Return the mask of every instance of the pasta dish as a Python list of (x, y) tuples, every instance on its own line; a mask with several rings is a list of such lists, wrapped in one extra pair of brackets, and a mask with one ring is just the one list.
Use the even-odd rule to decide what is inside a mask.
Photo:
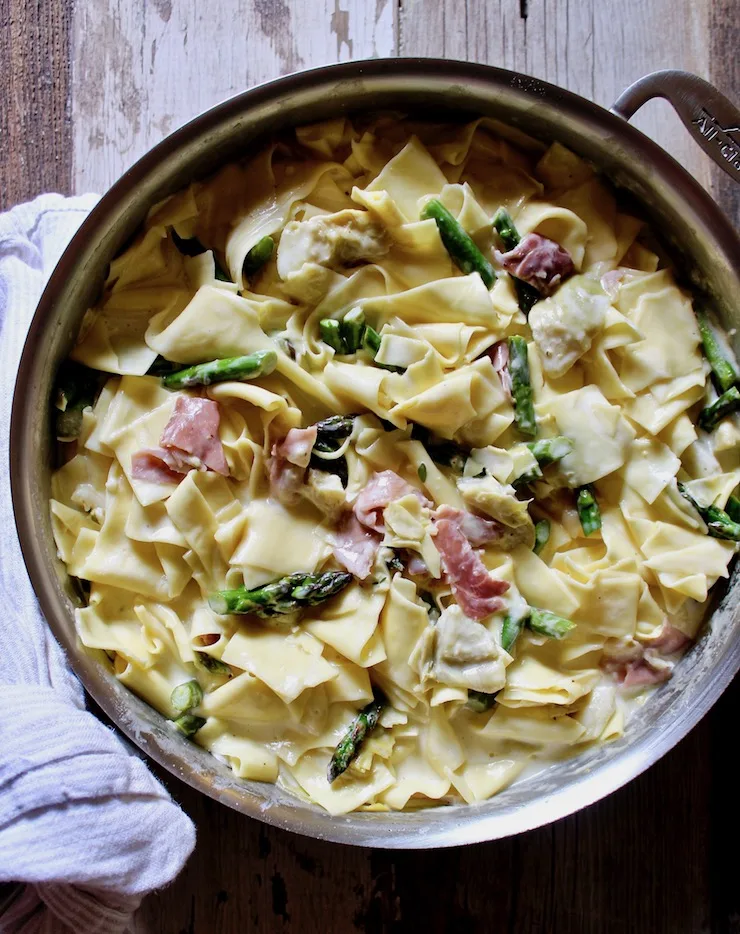
[(453, 127), (382, 115), (303, 126), (154, 206), (134, 241), (112, 262), (100, 300), (85, 316), (75, 347), (59, 373), (54, 411), (63, 464), (53, 475), (51, 513), (58, 554), (80, 587), (77, 634), (119, 680), (244, 779), (271, 782), (332, 812), (400, 810), (488, 799), (524, 773), (624, 734), (630, 711), (666, 679), (701, 627), (711, 589), (727, 572), (740, 538), (739, 373), (726, 337), (701, 302), (684, 289), (643, 220), (623, 211), (610, 187), (590, 166), (557, 143), (547, 146), (488, 118)]

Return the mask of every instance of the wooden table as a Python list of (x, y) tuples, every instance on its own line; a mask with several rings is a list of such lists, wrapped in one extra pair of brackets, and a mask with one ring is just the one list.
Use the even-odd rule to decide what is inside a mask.
[[(190, 117), (231, 94), (291, 70), (342, 60), (385, 55), (437, 55), (486, 62), (538, 75), (608, 106), (626, 85), (646, 72), (665, 67), (685, 68), (707, 77), (736, 101), (740, 98), (740, 32), (736, 0), (250, 0), (0, 0), (0, 209), (50, 189), (64, 192), (103, 191), (145, 150)], [(609, 799), (555, 825), (507, 841), (438, 852), (370, 851), (319, 843), (265, 827), (200, 796), (171, 777), (158, 773), (199, 826), (197, 851), (171, 888), (146, 900), (136, 921), (139, 934), (194, 934), (396, 932), (400, 931), (589, 934), (727, 934), (740, 931), (740, 887), (737, 880), (738, 784), (734, 767), (740, 687), (737, 682), (700, 726), (654, 768)], [(635, 122), (683, 161), (740, 225), (740, 191), (696, 149), (666, 103), (649, 104)]]

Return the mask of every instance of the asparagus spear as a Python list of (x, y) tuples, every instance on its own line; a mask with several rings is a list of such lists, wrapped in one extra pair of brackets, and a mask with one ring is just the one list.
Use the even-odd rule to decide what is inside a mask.
[(346, 348), (346, 352), (350, 354), (357, 352), (361, 346), (364, 326), (365, 326), (365, 315), (361, 308), (357, 307), (349, 311), (343, 318), (340, 323), (340, 334)]
[(539, 555), (546, 545), (549, 539), (551, 530), (551, 525), (548, 519), (539, 520), (535, 525), (535, 543), (533, 549), (534, 553)]
[(520, 432), (530, 437), (536, 437), (537, 429), (528, 362), (527, 340), (520, 336), (513, 336), (508, 338), (509, 356), (509, 370), (511, 377), (515, 416), (515, 421)]
[[(493, 218), (493, 225), (500, 237), (504, 246), (507, 251), (514, 249), (519, 243), (521, 238), (510, 215), (504, 208), (500, 206)], [(542, 297), (535, 287), (520, 279), (512, 276), (517, 294), (520, 309), (526, 316), (531, 309)]]
[(188, 713), (184, 713), (178, 717), (173, 721), (175, 726), (181, 733), (187, 737), (192, 737), (200, 729), (205, 725), (206, 721), (205, 719)]
[(508, 652), (515, 642), (522, 630), (527, 619), (527, 616), (515, 617), (507, 613), (503, 621), (501, 636), (501, 644), (503, 649)]
[(463, 273), (468, 274), (478, 272), (487, 288), (491, 288), (496, 278), (494, 268), (460, 224), (443, 204), (438, 199), (432, 199), (426, 204), (421, 213), (421, 219), (434, 219), (437, 225), (442, 242), (453, 261)]
[(380, 349), (381, 341), (379, 333), (369, 325), (366, 325), (363, 332), (362, 339), (362, 346), (370, 355), (374, 359)]
[(469, 453), (466, 449), (452, 441), (436, 441), (429, 429), (415, 423), (412, 428), (411, 439), (420, 441), (424, 446), (432, 461), (439, 466), (447, 466), (459, 473), (463, 473)]
[(573, 442), (568, 438), (564, 436), (557, 436), (527, 443), (527, 446), (533, 454), (541, 467), (548, 466), (560, 460), (573, 451)]
[(587, 536), (600, 529), (602, 524), (600, 510), (591, 484), (579, 488), (577, 495), (577, 509), (580, 522), (585, 536)]
[(196, 652), (196, 665), (199, 665), (211, 674), (223, 676), (231, 678), (233, 673), (229, 665), (207, 653), (201, 652)]
[(331, 347), (338, 354), (346, 354), (348, 351), (341, 334), (340, 322), (337, 319), (329, 318), (319, 320), (319, 329), (322, 340)]
[(208, 600), (210, 608), (219, 615), (232, 614), (253, 614), (266, 618), (292, 613), (301, 608), (316, 605), (339, 593), (351, 583), (353, 577), (349, 572), (329, 571), (320, 574), (294, 573), (253, 589), (242, 588), (217, 592), (211, 595)]
[(710, 365), (716, 382), (721, 391), (725, 392), (738, 381), (739, 375), (732, 361), (726, 358), (719, 342), (716, 337), (708, 316), (703, 309), (696, 309), (695, 313), (701, 337), (704, 354)]
[(342, 774), (356, 757), (364, 740), (374, 729), (385, 706), (385, 700), (378, 694), (375, 699), (359, 712), (350, 725), (347, 731), (337, 746), (330, 761), (327, 772), (327, 779), (330, 784), (334, 782), (338, 776)]
[[(191, 257), (198, 256), (207, 251), (207, 249), (197, 237), (187, 238), (181, 238), (172, 227), (171, 234), (173, 242), (181, 254)], [(220, 264), (214, 252), (215, 278), (221, 281), (231, 281), (229, 276)]]
[(560, 460), (573, 450), (573, 443), (566, 436), (558, 436), (547, 439), (541, 439), (535, 442), (528, 442), (527, 446), (538, 462), (535, 466), (511, 481), (516, 488), (533, 482), (543, 478), (542, 468), (550, 465)]
[(253, 276), (269, 261), (273, 254), (274, 250), (274, 240), (269, 236), (265, 236), (258, 241), (247, 253), (243, 265), (243, 277), (248, 278)]
[(213, 383), (231, 380), (246, 380), (268, 375), (274, 371), (277, 363), (277, 353), (272, 350), (261, 350), (248, 355), (218, 359), (179, 370), (162, 377), (162, 384), (169, 389), (183, 389), (201, 385), (207, 386)]
[(349, 436), (353, 429), (355, 416), (343, 416), (338, 415), (328, 417), (316, 423), (317, 438), (313, 448), (325, 453), (330, 453), (336, 451), (343, 440)]
[(164, 356), (158, 355), (147, 371), (146, 375), (153, 376), (162, 377), (182, 370), (182, 364), (177, 363), (167, 360)]
[(562, 639), (575, 627), (575, 623), (570, 620), (561, 617), (549, 611), (539, 609), (532, 607), (530, 616), (528, 620), (527, 624), (532, 631), (555, 639)]
[(732, 521), (740, 523), (740, 498), (734, 495), (731, 495), (728, 500), (725, 507), (725, 511)]
[(94, 404), (100, 385), (102, 374), (83, 365), (72, 361), (65, 361), (60, 368), (57, 379), (55, 405), (57, 409), (55, 424), (57, 440), (70, 441), (78, 437), (81, 429), (84, 409)]
[(496, 694), (489, 694), (470, 689), (469, 688), (466, 706), (473, 711), (477, 713), (481, 713), (490, 709), (495, 705), (496, 699)]
[(684, 498), (693, 505), (704, 521), (708, 528), (708, 534), (715, 538), (734, 541), (740, 541), (740, 523), (733, 520), (727, 512), (714, 505), (704, 506), (697, 502), (682, 482), (678, 481), (678, 490)]
[(728, 390), (723, 393), (715, 402), (704, 408), (700, 414), (698, 422), (701, 428), (708, 432), (712, 432), (722, 420), (740, 409), (740, 392), (736, 386), (732, 386)]
[(192, 680), (178, 685), (171, 691), (171, 704), (178, 712), (185, 713), (199, 705), (203, 699), (203, 692), (197, 680)]

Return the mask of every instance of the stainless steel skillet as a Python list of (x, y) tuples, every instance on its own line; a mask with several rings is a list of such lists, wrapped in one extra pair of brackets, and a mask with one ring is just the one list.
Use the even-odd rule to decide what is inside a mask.
[(424, 848), (491, 840), (533, 828), (583, 808), (629, 781), (675, 745), (711, 707), (740, 667), (740, 594), (735, 573), (704, 634), (667, 682), (632, 721), (624, 739), (559, 764), (533, 780), (521, 781), (486, 803), (393, 814), (359, 813), (337, 818), (294, 799), (273, 786), (242, 781), (203, 750), (172, 733), (161, 716), (127, 690), (77, 643), (73, 622), (74, 593), (56, 555), (47, 511), (53, 450), (48, 410), (54, 374), (72, 345), (85, 309), (96, 299), (109, 264), (154, 203), (225, 162), (243, 156), (260, 139), (280, 129), (336, 115), (387, 108), (459, 120), (488, 114), (546, 141), (558, 140), (597, 165), (618, 186), (639, 202), (641, 212), (660, 233), (684, 275), (709, 294), (727, 329), (740, 326), (740, 239), (712, 199), (671, 157), (626, 121), (636, 109), (653, 96), (667, 97), (706, 152), (740, 182), (740, 111), (703, 80), (681, 72), (660, 72), (642, 79), (621, 96), (610, 112), (570, 92), (526, 76), (478, 65), (438, 60), (390, 59), (338, 65), (289, 76), (237, 96), (187, 124), (148, 153), (102, 198), (65, 252), (51, 278), (34, 317), (19, 368), (11, 426), (11, 480), (17, 526), (28, 570), (45, 616), (88, 692), (130, 739), (172, 773), (217, 800), (268, 823), (314, 837), (366, 846)]

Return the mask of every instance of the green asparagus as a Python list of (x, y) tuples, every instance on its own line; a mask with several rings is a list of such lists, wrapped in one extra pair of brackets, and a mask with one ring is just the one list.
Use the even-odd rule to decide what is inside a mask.
[(385, 706), (385, 699), (376, 694), (375, 699), (359, 712), (350, 725), (347, 731), (337, 746), (328, 766), (327, 777), (329, 784), (333, 783), (337, 777), (346, 771), (350, 764), (358, 755), (363, 742), (376, 726), (380, 716)]
[(247, 253), (243, 264), (243, 276), (248, 279), (256, 274), (272, 257), (274, 250), (274, 240), (269, 236), (265, 236), (258, 241)]
[(539, 609), (532, 607), (530, 616), (527, 622), (528, 627), (535, 633), (557, 639), (562, 639), (575, 627), (575, 623), (569, 620), (559, 616), (549, 611)]
[(380, 349), (381, 341), (379, 333), (369, 325), (366, 325), (363, 332), (362, 339), (362, 346), (370, 355), (374, 359)]
[(527, 341), (522, 336), (513, 336), (508, 338), (509, 356), (509, 370), (511, 378), (515, 417), (516, 425), (521, 433), (530, 437), (536, 437), (537, 431), (537, 425), (534, 411), (533, 396), (528, 363)]
[(196, 652), (196, 665), (201, 667), (211, 674), (224, 677), (231, 678), (233, 674), (232, 670), (229, 665), (207, 653), (201, 652)]
[(698, 422), (700, 427), (708, 432), (712, 432), (721, 421), (740, 409), (740, 392), (736, 386), (732, 386), (720, 396), (715, 402), (703, 409), (700, 414)]
[(504, 207), (499, 207), (493, 218), (493, 225), (500, 237), (504, 247), (508, 251), (514, 249), (519, 243), (521, 238), (508, 211)]
[(501, 636), (501, 646), (507, 653), (514, 644), (521, 632), (527, 619), (526, 615), (517, 617), (507, 614), (503, 621)]
[(219, 359), (182, 369), (162, 377), (162, 384), (169, 389), (183, 389), (198, 386), (206, 386), (219, 382), (234, 380), (242, 381), (269, 375), (274, 371), (277, 363), (277, 353), (272, 350), (261, 350), (248, 355)]
[(341, 442), (351, 434), (353, 429), (355, 416), (338, 416), (331, 416), (316, 423), (317, 437), (313, 448), (323, 453), (333, 453), (341, 446)]
[[(493, 217), (493, 225), (500, 237), (503, 245), (507, 251), (514, 249), (519, 243), (521, 238), (509, 213), (501, 206)], [(520, 309), (526, 316), (531, 309), (542, 297), (538, 290), (527, 282), (512, 276)]]
[(438, 199), (432, 199), (426, 204), (421, 213), (421, 219), (434, 219), (437, 225), (442, 242), (453, 261), (464, 274), (478, 272), (487, 288), (491, 288), (497, 276), (492, 265), (460, 224), (443, 204)]
[(489, 694), (470, 689), (468, 691), (468, 697), (466, 705), (469, 709), (477, 713), (481, 713), (491, 709), (496, 704), (496, 694)]
[(171, 703), (175, 710), (184, 713), (199, 705), (203, 699), (203, 692), (197, 680), (192, 680), (178, 685), (171, 691)]
[(600, 529), (602, 524), (600, 510), (592, 485), (587, 485), (580, 488), (577, 493), (577, 498), (576, 502), (578, 515), (584, 535), (587, 536)]
[(573, 451), (573, 442), (568, 438), (564, 436), (557, 436), (527, 443), (527, 446), (537, 460), (540, 467), (546, 467), (560, 460)]
[(205, 719), (188, 713), (184, 713), (178, 717), (173, 721), (175, 726), (181, 733), (187, 737), (192, 737), (205, 725), (206, 721)]
[(427, 606), (427, 611), (429, 618), (432, 623), (436, 623), (440, 616), (441, 615), (439, 607), (432, 593), (426, 590), (418, 590), (418, 596)]
[(693, 497), (684, 484), (679, 481), (678, 486), (679, 491), (684, 498), (693, 505), (704, 521), (708, 529), (708, 534), (712, 537), (725, 540), (740, 541), (740, 523), (732, 519), (725, 510), (713, 505), (705, 506), (701, 504)]
[(158, 355), (147, 371), (146, 375), (151, 376), (162, 377), (182, 370), (182, 364), (173, 362), (160, 355)]
[(350, 354), (357, 352), (360, 348), (362, 341), (363, 331), (365, 324), (365, 315), (361, 308), (358, 307), (351, 310), (345, 314), (340, 323), (340, 334), (346, 348), (346, 352)]
[(469, 455), (469, 451), (452, 441), (441, 441), (435, 438), (429, 430), (423, 426), (413, 423), (411, 438), (421, 442), (424, 446), (432, 461), (437, 465), (450, 467), (456, 472), (462, 474)]
[[(181, 254), (191, 257), (200, 255), (206, 252), (208, 248), (204, 246), (197, 237), (187, 238), (181, 238), (172, 227), (171, 233), (173, 242)], [(215, 279), (222, 281), (231, 281), (229, 276), (220, 264), (214, 253)]]
[(94, 404), (100, 387), (102, 374), (83, 365), (72, 361), (65, 361), (60, 368), (56, 383), (55, 404), (57, 410), (55, 422), (57, 440), (72, 441), (78, 437), (81, 429), (84, 409)]
[(340, 322), (337, 319), (329, 318), (319, 320), (319, 329), (322, 340), (335, 351), (336, 354), (346, 354), (348, 351), (341, 334)]
[(725, 507), (725, 511), (732, 521), (740, 523), (740, 498), (734, 495), (731, 495), (728, 500)]
[(711, 367), (716, 383), (721, 391), (725, 392), (738, 381), (739, 375), (732, 361), (727, 358), (715, 334), (708, 316), (703, 309), (697, 309), (695, 313), (701, 337), (704, 354)]
[(253, 589), (242, 588), (216, 592), (209, 597), (209, 606), (216, 614), (254, 614), (264, 618), (268, 618), (292, 613), (300, 609), (319, 604), (342, 591), (351, 583), (353, 578), (350, 573), (336, 571), (328, 571), (320, 574), (294, 573)]
[(534, 553), (538, 555), (541, 553), (549, 540), (551, 529), (551, 525), (548, 519), (539, 520), (535, 525), (535, 543), (533, 549)]

